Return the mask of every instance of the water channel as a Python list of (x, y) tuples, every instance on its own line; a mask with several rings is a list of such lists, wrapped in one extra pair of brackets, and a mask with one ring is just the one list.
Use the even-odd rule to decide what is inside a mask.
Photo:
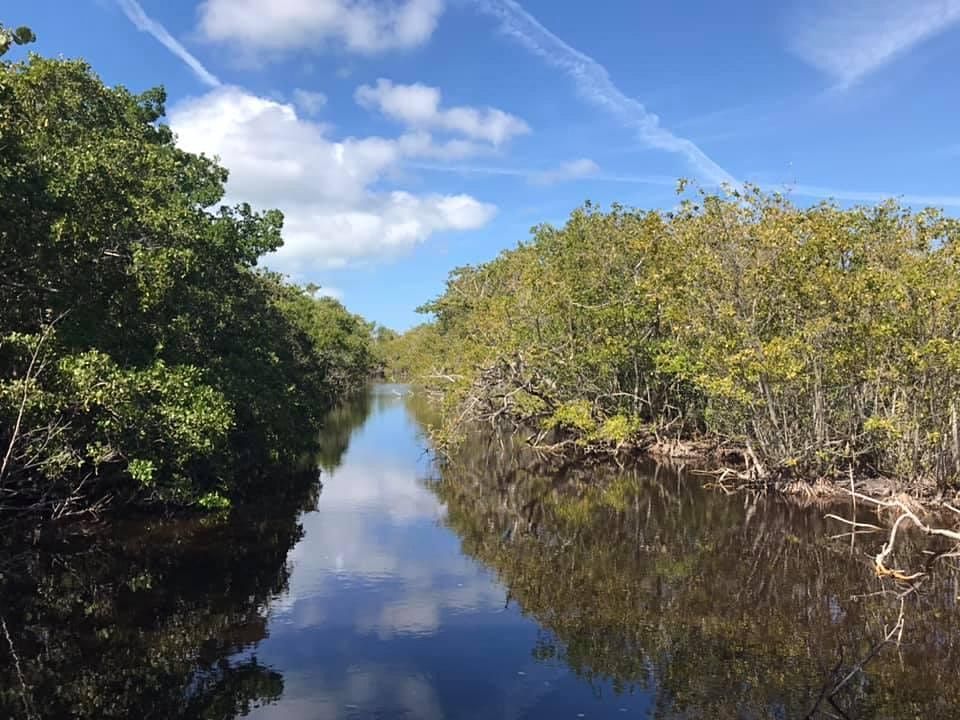
[(320, 458), (322, 487), (313, 478), (294, 480), (278, 499), (236, 512), (230, 520), (129, 521), (110, 530), (7, 549), (0, 565), (2, 627), (0, 662), (0, 717), (155, 718), (358, 719), (797, 718), (873, 718), (956, 717), (960, 691), (957, 621), (958, 575), (946, 563), (909, 602), (902, 645), (886, 647), (835, 694), (832, 689), (872, 648), (897, 618), (898, 602), (873, 575), (869, 558), (881, 537), (835, 537), (844, 531), (816, 503), (704, 489), (702, 480), (677, 467), (559, 466), (529, 457), (504, 439), (478, 434), (451, 463), (438, 464), (423, 433), (432, 409), (406, 387), (382, 385), (332, 416)]

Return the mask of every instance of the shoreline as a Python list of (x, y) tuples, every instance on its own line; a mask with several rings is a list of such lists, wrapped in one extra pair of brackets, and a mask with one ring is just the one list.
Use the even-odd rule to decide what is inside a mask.
[[(895, 478), (857, 474), (848, 471), (842, 475), (805, 478), (774, 470), (759, 474), (755, 468), (765, 468), (748, 445), (725, 444), (708, 438), (688, 439), (664, 439), (652, 434), (644, 441), (623, 442), (616, 445), (585, 441), (572, 435), (554, 431), (553, 442), (545, 444), (530, 441), (539, 436), (512, 420), (513, 429), (506, 426), (497, 431), (510, 438), (511, 446), (518, 441), (542, 458), (553, 458), (558, 462), (611, 462), (619, 465), (646, 460), (666, 464), (677, 464), (703, 479), (704, 483), (725, 491), (751, 491), (812, 499), (837, 500), (860, 494), (876, 502), (895, 501), (914, 511), (932, 512), (945, 511), (952, 505), (960, 505), (960, 491), (947, 496), (931, 482), (915, 481), (906, 489)], [(456, 454), (456, 441), (451, 448), (441, 441), (436, 448), (442, 454)]]

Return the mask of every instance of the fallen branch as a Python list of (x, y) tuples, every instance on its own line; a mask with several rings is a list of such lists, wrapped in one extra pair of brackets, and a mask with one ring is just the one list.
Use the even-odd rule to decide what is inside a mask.
[(899, 531), (904, 524), (909, 522), (926, 535), (946, 538), (960, 545), (960, 532), (947, 529), (929, 526), (918, 517), (916, 513), (901, 500), (881, 500), (853, 491), (849, 491), (852, 497), (873, 505), (879, 508), (887, 508), (896, 510), (899, 514), (892, 527), (887, 541), (874, 559), (876, 571), (879, 577), (890, 577), (902, 582), (913, 582), (926, 575), (928, 571), (922, 571), (911, 573), (897, 569), (888, 567), (887, 562), (895, 547)]

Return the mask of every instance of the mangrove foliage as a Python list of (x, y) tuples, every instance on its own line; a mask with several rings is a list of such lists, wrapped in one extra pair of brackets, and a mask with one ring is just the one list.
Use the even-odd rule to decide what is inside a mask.
[[(107, 87), (85, 62), (32, 56), (25, 61), (0, 63), (0, 361), (0, 512), (31, 510), (49, 516), (65, 516), (127, 501), (219, 507), (251, 493), (267, 465), (292, 464), (315, 450), (322, 417), (339, 399), (361, 388), (377, 365), (372, 325), (352, 314), (334, 299), (317, 297), (316, 288), (299, 288), (257, 265), (262, 256), (281, 247), (282, 216), (278, 211), (256, 212), (247, 204), (222, 205), (228, 172), (211, 158), (181, 151), (170, 128), (163, 124), (165, 93), (159, 88), (136, 94), (123, 87)], [(30, 32), (2, 30), (2, 50), (32, 39)]]
[(434, 319), (393, 341), (389, 351), (395, 377), (411, 378), (446, 397), (443, 434), (453, 442), (474, 422), (514, 423), (537, 445), (575, 444), (587, 449), (637, 449), (664, 454), (688, 454), (698, 440), (713, 448), (734, 448), (752, 479), (884, 476), (923, 492), (952, 490), (960, 478), (960, 223), (934, 210), (914, 211), (894, 202), (846, 209), (828, 203), (799, 208), (783, 196), (749, 188), (687, 196), (670, 212), (584, 206), (573, 213), (564, 227), (538, 226), (530, 239), (484, 264), (454, 269), (443, 294), (421, 308)]

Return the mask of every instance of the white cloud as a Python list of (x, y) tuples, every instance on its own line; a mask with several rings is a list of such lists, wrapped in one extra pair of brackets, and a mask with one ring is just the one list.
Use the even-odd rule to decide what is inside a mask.
[(789, 28), (791, 49), (807, 62), (830, 76), (841, 89), (851, 86), (867, 75), (909, 51), (913, 47), (945, 30), (960, 20), (960, 0), (847, 0), (843, 2), (820, 0), (804, 5), (802, 10), (791, 17)]
[(446, 161), (458, 160), (484, 153), (490, 149), (486, 145), (469, 140), (455, 138), (438, 143), (429, 133), (422, 131), (416, 131), (402, 135), (398, 141), (405, 155), (412, 157), (421, 157)]
[(368, 54), (394, 49), (412, 48), (423, 44), (432, 35), (444, 6), (443, 0), (380, 0), (374, 3), (367, 0), (207, 0), (200, 6), (200, 30), (207, 39), (218, 42), (238, 43), (244, 51), (281, 51), (299, 49), (314, 49), (327, 42), (336, 42), (351, 51)]
[(343, 291), (338, 288), (332, 287), (320, 287), (315, 291), (314, 296), (319, 298), (328, 297), (339, 301), (343, 299)]
[(326, 673), (315, 668), (308, 672), (284, 672), (284, 691), (278, 700), (251, 708), (247, 717), (251, 720), (300, 720), (306, 718), (391, 717), (408, 717), (420, 720), (443, 720), (447, 715), (436, 688), (429, 677), (410, 673), (402, 666), (395, 663), (383, 664), (370, 660), (360, 649), (351, 655), (351, 665), (340, 669), (347, 671), (342, 681), (337, 673)]
[(409, 85), (395, 84), (389, 80), (380, 78), (375, 86), (363, 85), (356, 90), (355, 98), (360, 105), (369, 109), (377, 109), (386, 115), (413, 128), (439, 130), (461, 134), (474, 140), (489, 142), (496, 147), (515, 136), (528, 133), (530, 129), (523, 120), (496, 108), (479, 108), (460, 106), (445, 109), (441, 108), (441, 94), (439, 89), (418, 83)]
[(735, 179), (690, 140), (676, 135), (660, 125), (658, 116), (648, 111), (642, 103), (625, 95), (612, 81), (606, 69), (592, 58), (570, 46), (543, 26), (514, 0), (473, 0), (475, 6), (499, 20), (501, 31), (571, 78), (584, 98), (614, 116), (625, 126), (636, 130), (640, 139), (648, 146), (683, 156), (700, 177), (714, 183), (736, 183)]
[(164, 26), (147, 16), (141, 5), (135, 0), (117, 0), (119, 6), (130, 21), (141, 31), (150, 34), (187, 65), (204, 84), (214, 87), (221, 85), (220, 80), (205, 68), (202, 63), (168, 32)]
[(599, 175), (600, 167), (593, 160), (586, 158), (581, 158), (563, 164), (557, 168), (536, 173), (530, 177), (533, 184), (547, 185)]
[(324, 108), (327, 103), (327, 99), (326, 95), (320, 92), (306, 90), (298, 88), (292, 92), (293, 102), (297, 108), (307, 115), (316, 115)]
[(484, 226), (493, 216), (495, 209), (467, 195), (438, 195), (416, 196), (406, 192), (396, 191), (383, 195), (371, 195), (361, 206), (338, 208), (320, 204), (286, 210), (285, 245), (269, 263), (286, 269), (314, 266), (337, 268), (362, 259), (389, 259), (408, 251), (437, 232), (474, 229)]
[(218, 156), (231, 173), (227, 192), (232, 201), (244, 200), (259, 208), (277, 207), (285, 213), (284, 247), (266, 260), (273, 268), (296, 273), (315, 267), (340, 267), (354, 262), (388, 258), (407, 251), (437, 232), (478, 229), (492, 218), (496, 208), (467, 195), (415, 195), (400, 190), (382, 191), (375, 187), (406, 158), (433, 157), (451, 151), (446, 145), (434, 146), (429, 137), (402, 136), (394, 139), (375, 137), (332, 139), (327, 127), (298, 116), (295, 106), (256, 96), (236, 87), (224, 87), (180, 103), (171, 110), (170, 123), (182, 148)]
[[(440, 550), (434, 546), (436, 526), (446, 514), (445, 506), (418, 478), (415, 461), (359, 462), (350, 453), (342, 466), (324, 476), (323, 492), (316, 512), (303, 516), (305, 538), (292, 549), (287, 560), (294, 569), (287, 592), (271, 605), (275, 619), (290, 628), (304, 628), (331, 621), (351, 624), (359, 633), (373, 633), (383, 638), (401, 634), (427, 634), (437, 631), (443, 615), (450, 613), (497, 611), (503, 605), (504, 589), (484, 570), (452, 546)], [(383, 590), (348, 608), (341, 609), (335, 621), (326, 614), (326, 598), (344, 585), (366, 585), (378, 582)], [(388, 396), (387, 401), (397, 411), (401, 400)]]

